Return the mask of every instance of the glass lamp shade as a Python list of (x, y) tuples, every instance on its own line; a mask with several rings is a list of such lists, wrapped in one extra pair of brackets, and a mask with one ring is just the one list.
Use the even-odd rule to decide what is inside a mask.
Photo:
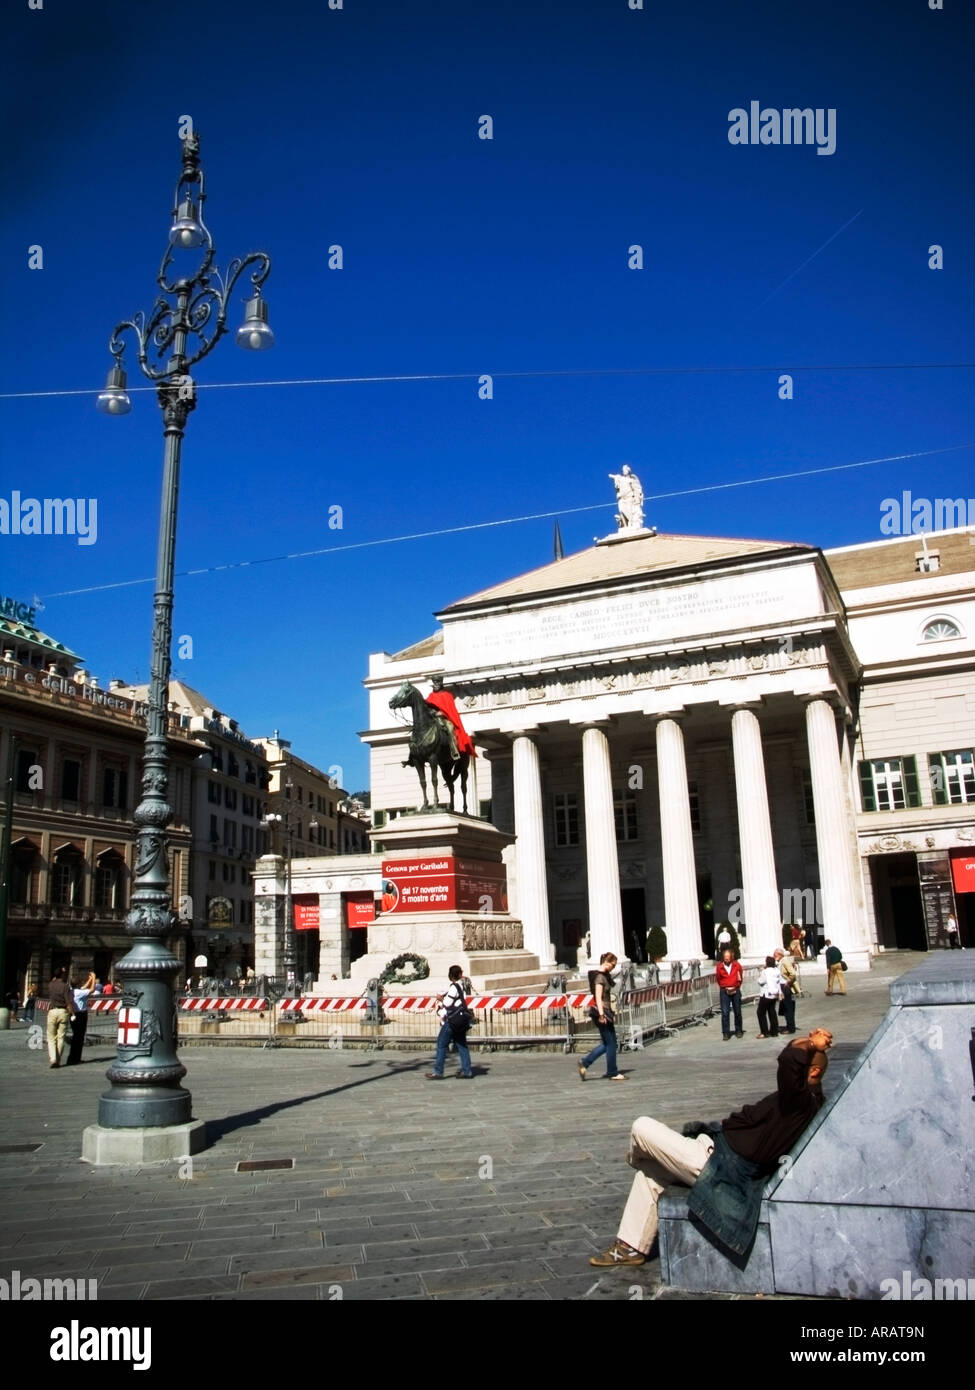
[(176, 218), (169, 234), (170, 245), (183, 249), (193, 249), (202, 245), (206, 239), (203, 229), (198, 219), (198, 207), (193, 201), (185, 201), (178, 206)]
[(100, 412), (114, 416), (128, 414), (131, 410), (131, 401), (126, 389), (126, 372), (117, 365), (108, 371), (105, 388), (97, 397), (96, 406)]
[(236, 333), (236, 342), (239, 347), (249, 350), (259, 351), (271, 348), (274, 343), (274, 335), (268, 324), (268, 305), (260, 296), (247, 300), (245, 308), (245, 320)]

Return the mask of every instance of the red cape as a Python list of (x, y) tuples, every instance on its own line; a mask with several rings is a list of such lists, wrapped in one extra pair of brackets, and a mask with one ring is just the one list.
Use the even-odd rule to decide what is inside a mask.
[(456, 730), (458, 748), (461, 754), (467, 754), (473, 757), (477, 756), (472, 740), (466, 731), (461, 720), (453, 695), (445, 690), (434, 690), (426, 698), (426, 702), (446, 716)]

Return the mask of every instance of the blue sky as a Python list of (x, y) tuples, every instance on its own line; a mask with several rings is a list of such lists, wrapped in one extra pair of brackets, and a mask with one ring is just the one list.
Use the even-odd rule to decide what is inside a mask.
[[(927, 497), (971, 495), (975, 441), (971, 366), (973, 356), (971, 14), (951, 0), (941, 13), (920, 0), (793, 7), (767, 3), (628, 8), (627, 0), (387, 3), (367, 0), (266, 5), (208, 0), (157, 7), (102, 0), (80, 6), (46, 0), (43, 10), (10, 12), (4, 101), (8, 200), (1, 241), (6, 284), (0, 411), (0, 495), (98, 498), (98, 543), (84, 547), (68, 536), (0, 536), (0, 594), (44, 599), (43, 628), (81, 653), (99, 678), (147, 679), (152, 584), (102, 588), (153, 575), (162, 449), (159, 410), (146, 392), (124, 420), (95, 413), (114, 323), (153, 303), (179, 163), (178, 118), (189, 113), (201, 136), (217, 262), (260, 248), (274, 260), (266, 291), (277, 343), (272, 353), (244, 354), (227, 337), (194, 373), (199, 384), (336, 377), (460, 374), (448, 380), (201, 390), (184, 447), (176, 569), (214, 571), (178, 580), (174, 632), (192, 636), (194, 656), (173, 668), (256, 736), (278, 728), (309, 761), (343, 766), (348, 787), (367, 785), (365, 674), (370, 650), (396, 650), (432, 631), (438, 607), (552, 558), (551, 518), (371, 547), (364, 541), (558, 511), (567, 553), (613, 528), (611, 470), (628, 460), (644, 482), (650, 522), (665, 531), (802, 540), (824, 546), (880, 539), (881, 500), (907, 489)], [(836, 147), (729, 144), (730, 110), (762, 106), (835, 109)], [(924, 457), (736, 489), (717, 485), (935, 449)], [(338, 545), (357, 549), (241, 568), (213, 568)], [(795, 372), (794, 400), (778, 399), (778, 374), (807, 364), (820, 370)], [(495, 373), (493, 400), (478, 400), (478, 374)], [(479, 116), (493, 117), (494, 140), (477, 139)], [(343, 246), (344, 269), (326, 268), (331, 244)], [(43, 246), (43, 270), (27, 269), (30, 245)], [(644, 269), (627, 268), (631, 245), (643, 246)], [(944, 247), (944, 269), (927, 266), (932, 244)], [(91, 395), (9, 397), (11, 393), (91, 391)], [(332, 505), (343, 507), (342, 531), (327, 527)]]

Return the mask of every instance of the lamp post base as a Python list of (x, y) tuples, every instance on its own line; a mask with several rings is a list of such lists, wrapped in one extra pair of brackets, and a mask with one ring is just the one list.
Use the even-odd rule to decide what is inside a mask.
[(142, 1166), (147, 1164), (179, 1161), (207, 1147), (206, 1122), (199, 1120), (184, 1124), (150, 1128), (109, 1128), (99, 1125), (87, 1126), (83, 1132), (82, 1160), (97, 1166)]

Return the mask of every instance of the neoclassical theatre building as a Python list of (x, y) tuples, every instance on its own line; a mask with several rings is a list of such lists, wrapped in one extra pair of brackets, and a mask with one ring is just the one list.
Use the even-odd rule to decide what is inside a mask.
[(547, 962), (575, 963), (579, 945), (641, 959), (649, 926), (664, 925), (671, 959), (712, 955), (716, 923), (729, 919), (743, 929), (746, 958), (761, 958), (781, 943), (782, 922), (799, 921), (839, 943), (852, 967), (864, 967), (877, 949), (946, 947), (949, 916), (959, 921), (962, 944), (975, 946), (975, 679), (975, 548), (964, 530), (912, 535), (829, 551), (807, 544), (660, 534), (621, 524), (620, 532), (586, 549), (455, 602), (436, 614), (439, 630), (401, 652), (373, 654), (367, 679), (374, 826), (419, 804), (417, 774), (402, 766), (409, 732), (388, 709), (391, 696), (407, 681), (427, 694), (434, 674), (443, 677), (478, 748), (468, 809), (518, 837), (508, 853), (511, 907), (524, 923), (525, 947)]

